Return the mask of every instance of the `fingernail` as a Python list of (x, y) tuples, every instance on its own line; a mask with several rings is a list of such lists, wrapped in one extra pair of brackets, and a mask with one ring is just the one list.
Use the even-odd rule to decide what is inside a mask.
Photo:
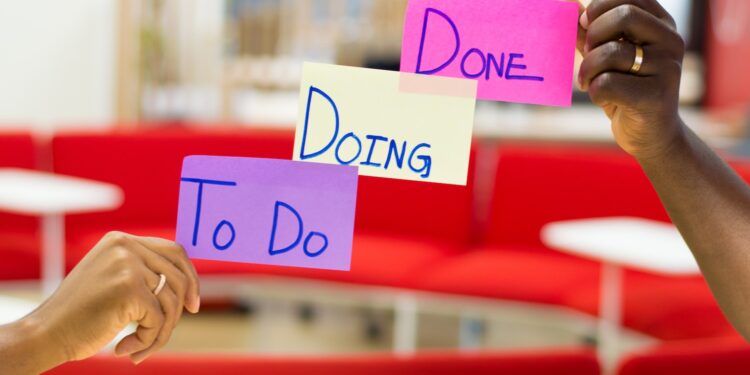
[(190, 306), (188, 306), (189, 311), (194, 314), (198, 313), (200, 308), (200, 296), (196, 296), (198, 297), (193, 298), (190, 304)]
[(581, 15), (579, 21), (580, 24), (582, 28), (587, 30), (589, 26), (589, 22), (587, 14), (588, 13), (584, 11)]
[(131, 361), (136, 365), (137, 365), (143, 362), (148, 356), (144, 354), (144, 351), (142, 351), (130, 356)]
[(138, 345), (134, 341), (130, 340), (129, 341), (121, 342), (115, 349), (115, 355), (119, 357), (133, 354), (135, 352), (139, 349)]

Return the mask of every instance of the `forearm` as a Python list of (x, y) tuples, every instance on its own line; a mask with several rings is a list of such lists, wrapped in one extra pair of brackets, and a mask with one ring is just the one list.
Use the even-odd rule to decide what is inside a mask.
[(64, 362), (64, 348), (56, 348), (46, 334), (40, 324), (36, 324), (32, 318), (25, 318), (19, 321), (6, 325), (0, 326), (0, 374), (31, 374), (40, 373), (56, 366)]
[(669, 149), (657, 157), (638, 159), (653, 184), (674, 223), (678, 228), (695, 256), (714, 294), (726, 315), (745, 338), (750, 338), (750, 189), (723, 160), (685, 126), (681, 124), (683, 132)]

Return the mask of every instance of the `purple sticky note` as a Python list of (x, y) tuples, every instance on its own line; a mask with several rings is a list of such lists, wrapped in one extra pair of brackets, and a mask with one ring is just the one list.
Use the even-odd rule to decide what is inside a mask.
[(569, 106), (571, 102), (578, 15), (578, 4), (574, 2), (546, 0), (410, 0), (405, 19), (401, 60), (401, 71), (405, 72), (473, 79), (478, 81), (478, 99), (559, 106)]
[(336, 270), (349, 270), (350, 266), (357, 186), (357, 167), (279, 160), (235, 157), (189, 156), (184, 159), (181, 177), (176, 238), (191, 258)]

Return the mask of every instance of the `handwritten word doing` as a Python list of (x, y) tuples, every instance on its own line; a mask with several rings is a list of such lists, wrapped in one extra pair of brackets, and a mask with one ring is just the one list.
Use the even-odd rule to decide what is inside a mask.
[[(305, 160), (315, 158), (329, 151), (335, 144), (334, 155), (338, 163), (344, 165), (350, 165), (360, 158), (359, 166), (388, 169), (394, 164), (398, 169), (403, 169), (405, 164), (409, 169), (423, 178), (429, 178), (433, 161), (430, 155), (420, 154), (420, 150), (429, 150), (432, 145), (425, 143), (420, 143), (413, 147), (406, 159), (408, 142), (404, 141), (400, 144), (395, 140), (379, 135), (366, 135), (365, 137), (369, 142), (369, 146), (363, 144), (362, 139), (352, 131), (338, 138), (340, 121), (338, 108), (332, 97), (317, 87), (311, 86), (309, 90), (302, 138), (300, 150), (300, 160)], [(335, 117), (333, 131), (326, 145), (317, 151), (307, 151), (307, 140), (313, 95), (318, 95), (329, 103)], [(385, 157), (377, 161), (373, 160), (379, 142), (388, 143), (388, 148)], [(344, 156), (346, 149), (354, 150), (353, 155)], [(365, 153), (367, 157), (363, 160), (360, 159)]]
[[(292, 250), (298, 246), (302, 240), (304, 229), (304, 225), (302, 217), (296, 209), (286, 202), (276, 201), (273, 214), (273, 223), (270, 235), (268, 251), (271, 256), (283, 254)], [(192, 237), (192, 245), (196, 246), (198, 242), (198, 235), (201, 219), (201, 209), (203, 201), (203, 193), (204, 185), (222, 186), (227, 187), (237, 186), (237, 182), (190, 178), (181, 178), (181, 181), (198, 184), (197, 202), (193, 232)], [(295, 240), (286, 246), (278, 248), (276, 242), (277, 229), (279, 225), (279, 216), (281, 208), (296, 218), (297, 232), (295, 236)], [(236, 239), (236, 231), (233, 224), (224, 218), (214, 228), (212, 239), (212, 243), (215, 249), (220, 251), (224, 251), (230, 248)], [(309, 257), (316, 257), (322, 254), (328, 248), (328, 237), (324, 234), (319, 232), (311, 231), (305, 238), (303, 245), (303, 252)], [(322, 243), (317, 250), (310, 250), (310, 244), (315, 237), (320, 239)], [(225, 240), (221, 242), (219, 238), (223, 232), (229, 234), (224, 236)]]
[[(430, 75), (438, 73), (448, 67), (457, 57), (461, 49), (461, 37), (457, 26), (453, 20), (445, 13), (433, 8), (427, 8), (425, 11), (421, 40), (417, 60), (416, 73)], [(470, 48), (463, 55), (460, 65), (461, 72), (464, 77), (471, 79), (475, 79), (484, 75), (484, 80), (490, 80), (493, 68), (497, 77), (509, 80), (544, 81), (544, 77), (517, 74), (515, 71), (527, 70), (527, 66), (516, 62), (525, 56), (521, 53), (509, 53), (506, 65), (506, 56), (504, 52), (500, 54), (499, 59), (491, 53), (486, 53), (477, 48)], [(431, 14), (441, 17), (451, 29), (454, 38), (455, 46), (450, 58), (437, 67), (432, 69), (422, 69), (422, 60), (425, 47), (425, 41)], [(477, 56), (472, 59), (480, 62), (480, 66), (478, 70), (474, 66), (473, 72), (469, 72), (468, 63), (473, 56)]]

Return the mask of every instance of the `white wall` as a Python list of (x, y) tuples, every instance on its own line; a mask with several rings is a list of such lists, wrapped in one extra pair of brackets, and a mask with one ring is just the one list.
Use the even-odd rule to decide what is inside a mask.
[(0, 0), (0, 129), (15, 125), (32, 126), (35, 130), (44, 131), (55, 128), (86, 125), (91, 126), (105, 126), (113, 120), (115, 108), (117, 4), (115, 0)]

